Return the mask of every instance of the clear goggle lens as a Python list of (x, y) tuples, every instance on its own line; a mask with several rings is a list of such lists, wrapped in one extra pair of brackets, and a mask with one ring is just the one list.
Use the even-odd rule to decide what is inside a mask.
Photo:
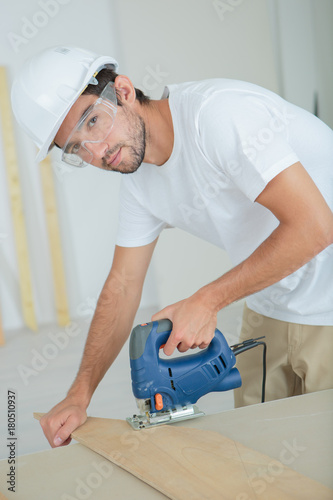
[(104, 142), (110, 133), (113, 126), (117, 110), (117, 101), (114, 83), (109, 82), (103, 90), (100, 96), (94, 104), (88, 108), (74, 128), (68, 138), (62, 150), (62, 160), (68, 164), (77, 167), (82, 167), (92, 163), (94, 156), (94, 152), (97, 150), (100, 143)]

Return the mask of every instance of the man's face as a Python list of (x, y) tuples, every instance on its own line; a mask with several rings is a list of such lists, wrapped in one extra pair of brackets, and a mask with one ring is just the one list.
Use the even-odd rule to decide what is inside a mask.
[[(139, 167), (144, 159), (146, 147), (146, 131), (143, 119), (125, 103), (117, 108), (117, 112), (113, 126), (106, 138), (100, 142), (95, 142), (85, 143), (85, 147), (92, 153), (93, 157), (91, 164), (102, 169), (124, 173), (131, 173), (136, 171)], [(62, 148), (66, 143), (68, 138), (77, 124), (85, 110), (96, 102), (97, 97), (93, 95), (81, 95), (74, 104), (67, 115), (55, 137), (55, 143)]]

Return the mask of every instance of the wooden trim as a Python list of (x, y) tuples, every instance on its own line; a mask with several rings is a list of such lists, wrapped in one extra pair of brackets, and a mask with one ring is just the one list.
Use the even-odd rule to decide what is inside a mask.
[(2, 122), (2, 129), (5, 163), (6, 167), (13, 220), (14, 232), (17, 254), (21, 298), (24, 322), (30, 329), (36, 331), (37, 327), (33, 298), (28, 248), (23, 206), (19, 178), (19, 173), (17, 161), (12, 118), (10, 103), (10, 98), (5, 67), (0, 67), (0, 111)]
[(58, 217), (56, 200), (54, 188), (54, 184), (52, 167), (49, 155), (40, 164), (40, 169), (43, 193), (49, 242), (53, 274), (55, 300), (58, 324), (61, 326), (67, 325), (70, 321), (69, 311), (67, 299), (66, 284), (64, 268)]

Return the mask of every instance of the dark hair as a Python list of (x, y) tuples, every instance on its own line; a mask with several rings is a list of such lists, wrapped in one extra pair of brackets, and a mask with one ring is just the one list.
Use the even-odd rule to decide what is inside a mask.
[[(83, 95), (94, 95), (99, 96), (105, 87), (110, 81), (114, 82), (118, 74), (113, 70), (109, 68), (104, 68), (95, 76), (98, 81), (98, 85), (89, 84), (82, 94)], [(140, 89), (135, 88), (136, 98), (140, 104), (144, 105), (149, 103), (150, 98), (143, 93)], [(120, 107), (122, 104), (120, 95), (116, 91), (117, 95), (117, 103)]]

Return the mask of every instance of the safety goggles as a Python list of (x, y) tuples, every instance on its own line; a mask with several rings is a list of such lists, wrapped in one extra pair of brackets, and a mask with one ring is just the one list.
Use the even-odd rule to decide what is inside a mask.
[(62, 149), (62, 160), (68, 164), (77, 167), (83, 167), (92, 163), (99, 145), (104, 142), (110, 133), (113, 126), (117, 110), (117, 101), (114, 83), (110, 82), (106, 86), (95, 103), (86, 110), (72, 131)]

